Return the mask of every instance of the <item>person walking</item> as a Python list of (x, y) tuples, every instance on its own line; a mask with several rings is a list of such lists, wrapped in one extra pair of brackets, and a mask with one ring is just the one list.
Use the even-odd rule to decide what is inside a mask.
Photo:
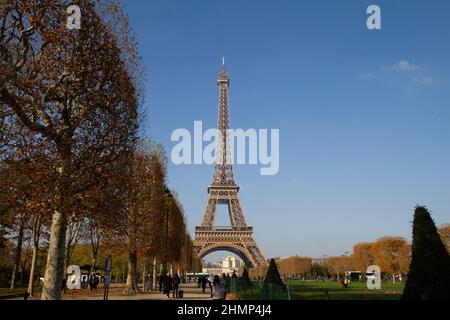
[(151, 289), (151, 282), (150, 275), (148, 274), (146, 274), (144, 278), (144, 293), (150, 291)]
[(213, 281), (212, 288), (213, 286), (212, 294), (211, 296), (213, 300), (224, 300), (225, 298), (226, 293), (225, 288), (218, 275), (215, 275), (213, 279)]
[(96, 293), (97, 289), (97, 286), (98, 282), (97, 277), (95, 273), (96, 272), (92, 272), (89, 278), (89, 285), (91, 293)]
[(205, 291), (207, 280), (206, 276), (202, 276), (201, 278), (202, 292), (205, 293)]
[(163, 293), (164, 283), (164, 276), (165, 275), (161, 274), (157, 276), (157, 281), (159, 286), (159, 290), (162, 294)]
[(227, 278), (225, 273), (223, 273), (222, 276), (221, 280), (220, 278), (222, 284), (224, 287), (225, 292), (225, 296), (226, 296), (228, 287)]
[(170, 275), (166, 275), (164, 279), (164, 294), (166, 294), (169, 299), (170, 297), (170, 292), (172, 289), (172, 277)]
[(177, 298), (179, 297), (178, 292), (179, 294), (179, 287), (181, 280), (177, 273), (174, 277), (172, 282), (173, 286), (173, 298)]
[(212, 297), (213, 293), (213, 285), (214, 277), (211, 275), (210, 275), (207, 280), (208, 285), (209, 285), (211, 297)]

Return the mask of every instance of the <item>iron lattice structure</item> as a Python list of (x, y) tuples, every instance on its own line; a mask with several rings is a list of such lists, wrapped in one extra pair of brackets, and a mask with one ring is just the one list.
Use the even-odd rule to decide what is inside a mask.
[[(221, 71), (218, 78), (219, 96), (217, 149), (212, 182), (208, 189), (209, 196), (206, 208), (201, 225), (196, 227), (194, 245), (194, 253), (201, 258), (212, 252), (220, 250), (224, 250), (232, 252), (242, 258), (247, 267), (252, 267), (266, 265), (267, 263), (253, 238), (253, 231), (252, 227), (248, 226), (242, 211), (238, 195), (239, 188), (235, 181), (232, 162), (232, 153), (230, 148), (229, 125), (230, 125), (228, 103), (228, 89), (230, 82), (223, 62)], [(231, 226), (222, 227), (214, 226), (214, 222), (216, 214), (216, 207), (221, 204), (227, 205)]]

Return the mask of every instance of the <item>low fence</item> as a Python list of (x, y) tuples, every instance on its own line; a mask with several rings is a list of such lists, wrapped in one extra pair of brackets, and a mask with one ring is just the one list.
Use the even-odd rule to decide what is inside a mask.
[(291, 300), (289, 289), (289, 286), (279, 286), (269, 283), (264, 283), (264, 281), (245, 281), (239, 278), (231, 278), (228, 282), (228, 291), (236, 295), (239, 299), (244, 300)]

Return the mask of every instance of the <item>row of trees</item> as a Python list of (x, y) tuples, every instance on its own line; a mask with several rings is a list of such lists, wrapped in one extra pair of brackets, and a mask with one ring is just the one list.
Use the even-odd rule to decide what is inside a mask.
[[(143, 102), (141, 63), (136, 43), (129, 29), (127, 18), (120, 6), (110, 1), (16, 1), (0, 0), (0, 250), (3, 270), (7, 270), (11, 261), (11, 288), (15, 287), (17, 275), (29, 274), (29, 293), (33, 294), (33, 285), (37, 276), (45, 275), (41, 299), (60, 299), (65, 267), (69, 265), (78, 244), (88, 244), (91, 249), (91, 266), (100, 265), (100, 256), (113, 253), (128, 255), (126, 290), (131, 293), (138, 291), (137, 278), (139, 256), (153, 266), (168, 263), (180, 269), (191, 268), (195, 262), (192, 256), (192, 242), (188, 235), (182, 207), (174, 194), (169, 198), (166, 185), (166, 161), (162, 148), (137, 138), (142, 113), (139, 107)], [(66, 29), (67, 9), (68, 4), (78, 4), (82, 13), (82, 28), (73, 30)], [(45, 265), (39, 259), (44, 253)]]
[(342, 256), (330, 257), (319, 262), (315, 261), (309, 257), (292, 256), (282, 259), (277, 259), (277, 264), (281, 275), (285, 278), (296, 278), (294, 279), (303, 278), (307, 279), (316, 278), (327, 278), (330, 276), (342, 276), (346, 271), (353, 270), (353, 261), (351, 256)]
[(336, 276), (338, 277), (344, 275), (346, 271), (360, 271), (364, 272), (368, 266), (375, 264), (379, 266), (385, 275), (399, 274), (407, 274), (410, 261), (411, 246), (405, 239), (398, 237), (384, 237), (372, 243), (359, 243), (354, 246), (352, 255), (333, 256), (315, 261), (307, 257), (289, 257), (278, 261), (281, 275), (286, 276), (290, 276), (310, 278)]
[[(127, 255), (127, 292), (133, 293), (139, 290), (136, 282), (138, 272), (162, 272), (159, 267), (167, 262), (175, 271), (198, 270), (199, 260), (192, 255), (192, 241), (187, 231), (183, 209), (175, 195), (168, 196), (165, 183), (164, 153), (160, 147), (141, 144), (135, 152), (132, 161), (121, 169), (130, 171), (125, 174), (127, 181), (122, 181), (121, 185), (130, 188), (128, 198), (124, 194), (110, 195), (104, 202), (109, 206), (103, 209), (98, 197), (82, 199), (76, 208), (81, 211), (76, 215), (72, 216), (67, 226), (64, 262), (65, 267), (73, 263), (80, 265), (102, 265), (107, 255), (113, 255), (113, 269), (122, 275), (123, 255)], [(15, 178), (4, 186), (12, 186), (14, 191), (2, 193), (5, 198), (2, 210), (2, 243), (0, 252), (2, 260), (2, 275), (10, 274), (11, 288), (15, 288), (17, 279), (22, 286), (28, 279), (30, 295), (39, 275), (43, 275), (44, 259), (48, 252), (49, 233), (51, 226), (49, 212), (36, 210), (26, 213), (26, 208), (43, 200), (41, 195), (33, 196), (35, 190), (41, 189), (39, 183), (34, 186), (29, 184), (25, 187), (18, 184)], [(24, 202), (13, 200), (18, 192), (28, 194)], [(5, 170), (0, 174), (4, 181), (13, 176), (10, 170)], [(4, 206), (9, 202), (13, 203), (15, 208)], [(35, 173), (39, 173), (38, 168), (29, 168)], [(142, 261), (138, 263), (138, 256), (142, 257)], [(82, 209), (89, 206), (89, 210)]]
[[(388, 276), (401, 274), (407, 276), (411, 259), (411, 244), (401, 237), (383, 237), (374, 242), (367, 242), (355, 244), (351, 255), (334, 256), (321, 259), (314, 261), (311, 257), (293, 256), (276, 260), (280, 273), (283, 277), (304, 278), (326, 278), (330, 276), (340, 276), (344, 275), (346, 271), (365, 271), (369, 265), (378, 265), (381, 269), (384, 275)], [(450, 245), (450, 225), (447, 224), (438, 229), (442, 241), (449, 251)], [(249, 270), (252, 277), (264, 276), (267, 270), (263, 267)]]

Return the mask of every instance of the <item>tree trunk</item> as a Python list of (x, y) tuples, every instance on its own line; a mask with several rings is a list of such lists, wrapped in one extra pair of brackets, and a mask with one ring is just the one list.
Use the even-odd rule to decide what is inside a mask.
[(154, 258), (152, 268), (153, 274), (153, 278), (152, 276), (153, 283), (152, 288), (155, 288), (156, 290), (157, 284), (157, 275), (156, 268), (157, 262), (156, 258)]
[(15, 289), (16, 287), (16, 281), (17, 275), (19, 268), (22, 246), (24, 231), (24, 218), (20, 218), (20, 222), (17, 245), (15, 253), (15, 258), (13, 270), (11, 280), (11, 284), (10, 289)]
[(96, 252), (95, 254), (93, 253), (92, 263), (90, 273), (94, 272), (96, 267), (97, 261), (97, 256)]
[(20, 287), (23, 287), (24, 285), (24, 280), (23, 282), (25, 271), (26, 273), (26, 263), (20, 264), (21, 269), (19, 281)]
[(143, 266), (142, 278), (143, 290), (142, 290), (145, 294), (146, 290), (146, 267), (145, 262)]
[(65, 268), (67, 268), (71, 263), (71, 259), (73, 255), (75, 247), (78, 243), (80, 235), (79, 236), (82, 223), (82, 221), (73, 221), (68, 224), (68, 237), (66, 241), (65, 264)]
[(44, 284), (41, 299), (44, 300), (61, 300), (62, 283), (64, 276), (64, 261), (66, 229), (66, 217), (64, 213), (56, 210), (53, 214), (52, 221), (50, 239), (45, 272), (44, 277)]
[(125, 289), (125, 293), (128, 294), (134, 294), (140, 292), (140, 291), (137, 284), (137, 252), (132, 250), (129, 254), (128, 265), (128, 271), (126, 284)]
[(58, 154), (61, 161), (61, 165), (57, 169), (60, 175), (58, 179), (58, 188), (57, 193), (59, 197), (58, 202), (58, 208), (53, 212), (50, 234), (50, 239), (47, 257), (46, 267), (44, 277), (44, 284), (41, 297), (42, 300), (60, 300), (63, 287), (65, 255), (67, 223), (67, 203), (71, 181), (71, 152), (70, 139), (67, 135), (59, 139), (67, 143), (57, 144)]
[(41, 227), (41, 214), (38, 214), (34, 222), (33, 227), (33, 248), (32, 259), (31, 263), (29, 279), (27, 292), (29, 296), (33, 296), (34, 286), (34, 278), (36, 267), (39, 248), (40, 229)]
[(125, 264), (123, 261), (122, 266), (123, 266), (122, 273), (122, 283), (125, 283), (125, 275), (126, 267), (125, 269)]
[(27, 292), (29, 297), (33, 296), (34, 286), (34, 276), (36, 268), (36, 263), (38, 252), (38, 246), (34, 246), (33, 249), (31, 265), (29, 279)]
[(92, 252), (92, 260), (91, 273), (94, 272), (95, 267), (97, 263), (98, 254), (99, 248), (99, 240), (98, 231), (96, 227), (91, 226), (91, 231), (90, 236)]

